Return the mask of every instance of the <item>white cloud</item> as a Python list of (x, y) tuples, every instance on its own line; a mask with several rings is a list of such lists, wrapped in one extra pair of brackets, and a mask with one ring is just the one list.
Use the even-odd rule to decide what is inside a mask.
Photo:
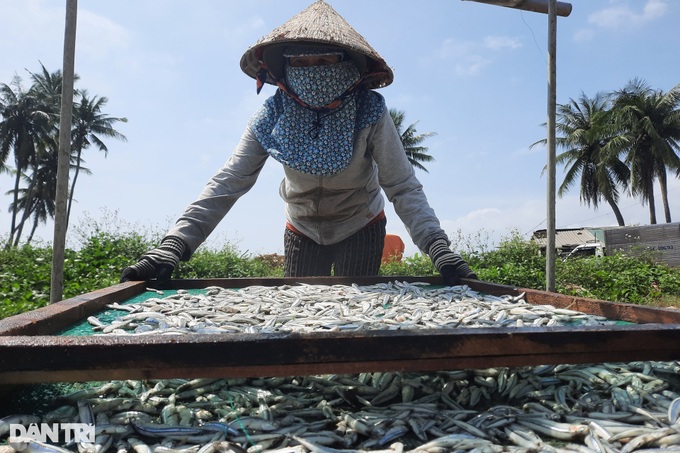
[(27, 0), (23, 2), (4, 2), (2, 6), (2, 13), (0, 17), (0, 27), (3, 31), (3, 36), (11, 36), (14, 44), (20, 43), (23, 48), (28, 44), (40, 43), (44, 42), (44, 36), (53, 33), (60, 33), (62, 40), (65, 20), (64, 8), (62, 4), (53, 4), (49, 1)]
[(526, 147), (518, 148), (514, 150), (510, 153), (512, 157), (522, 157), (527, 156), (542, 155), (546, 153), (546, 146), (537, 145), (534, 147)]
[(476, 209), (459, 218), (441, 220), (441, 225), (444, 230), (454, 242), (461, 237), (465, 238), (461, 242), (467, 246), (466, 242), (484, 242), (483, 246), (492, 247), (496, 245), (502, 240), (507, 238), (514, 230), (524, 237), (542, 224), (545, 218), (545, 201), (539, 198), (528, 198), (512, 200), (499, 200), (499, 207), (486, 207)]
[(513, 49), (517, 49), (522, 47), (522, 43), (518, 38), (505, 36), (487, 36), (484, 40), (484, 46), (489, 49), (496, 51), (500, 50)]
[(478, 74), (482, 72), (482, 70), (491, 64), (490, 60), (484, 58), (480, 56), (470, 56), (455, 64), (454, 68), (457, 75), (466, 76), (473, 76)]
[(594, 13), (588, 18), (589, 22), (600, 27), (607, 28), (613, 28), (635, 26), (641, 25), (663, 16), (667, 8), (666, 0), (647, 0), (642, 10), (638, 12), (628, 5), (617, 4)]
[(131, 40), (129, 32), (123, 27), (115, 23), (114, 21), (85, 9), (78, 10), (77, 48), (79, 56), (102, 60), (109, 59), (111, 51), (116, 50), (124, 49), (128, 47)]
[(575, 42), (584, 42), (589, 41), (593, 38), (595, 34), (593, 30), (591, 29), (580, 29), (575, 32), (573, 38)]
[(435, 59), (440, 61), (449, 60), (455, 61), (453, 68), (456, 75), (463, 76), (474, 76), (480, 74), (486, 68), (493, 64), (493, 58), (489, 52), (496, 52), (500, 50), (515, 49), (522, 47), (520, 40), (516, 38), (504, 36), (488, 36), (480, 41), (461, 40), (453, 38), (449, 38), (443, 41), (435, 51), (432, 57), (426, 59), (426, 65), (430, 60)]
[(479, 54), (480, 45), (471, 41), (467, 41), (449, 38), (441, 43), (438, 49), (436, 49), (433, 56), (427, 59), (430, 60), (434, 59), (439, 61), (450, 60), (455, 61), (453, 68), (456, 75), (467, 76), (472, 76), (480, 73), (482, 69), (489, 65), (491, 61)]
[(472, 41), (465, 41), (449, 38), (444, 40), (436, 51), (436, 56), (443, 59), (455, 58), (468, 55), (472, 52), (476, 46)]

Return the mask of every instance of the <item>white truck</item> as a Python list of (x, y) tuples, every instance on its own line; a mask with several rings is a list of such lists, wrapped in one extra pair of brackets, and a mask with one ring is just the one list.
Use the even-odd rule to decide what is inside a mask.
[(595, 256), (599, 257), (604, 256), (605, 248), (603, 243), (596, 242), (582, 244), (577, 246), (564, 256), (564, 260), (574, 257), (585, 256)]

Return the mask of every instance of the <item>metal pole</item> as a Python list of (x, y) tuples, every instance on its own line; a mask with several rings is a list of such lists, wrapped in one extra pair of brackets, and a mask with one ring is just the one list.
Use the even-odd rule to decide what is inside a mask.
[(55, 221), (53, 243), (53, 254), (50, 293), (50, 304), (62, 300), (64, 281), (64, 265), (65, 243), (67, 224), (67, 207), (72, 118), (75, 50), (77, 15), (77, 0), (66, 0), (66, 12), (63, 59), (61, 104), (60, 115), (59, 140), (57, 178), (55, 208)]
[(548, 87), (548, 110), (547, 133), (548, 156), (547, 201), (547, 219), (546, 276), (546, 290), (555, 292), (555, 263), (556, 247), (555, 234), (556, 174), (555, 129), (556, 107), (556, 26), (557, 22), (556, 13), (556, 0), (549, 0), (548, 11), (548, 64), (549, 68)]

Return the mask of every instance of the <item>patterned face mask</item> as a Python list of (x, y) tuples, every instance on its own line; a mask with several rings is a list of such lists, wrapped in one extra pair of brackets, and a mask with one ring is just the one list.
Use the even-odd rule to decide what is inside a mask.
[(301, 106), (287, 95), (280, 91), (266, 101), (251, 119), (250, 124), (258, 140), (273, 158), (290, 168), (309, 175), (331, 176), (339, 173), (348, 166), (352, 158), (355, 131), (360, 130), (377, 122), (383, 114), (386, 108), (383, 97), (374, 92), (362, 91), (346, 100), (343, 106), (319, 121), (319, 114)]
[(323, 108), (334, 101), (359, 80), (360, 74), (355, 64), (351, 60), (334, 64), (317, 66), (304, 66), (298, 67), (286, 66), (285, 71), (287, 86), (304, 102), (314, 108)]
[(268, 99), (251, 119), (250, 124), (258, 140), (273, 158), (292, 169), (309, 175), (328, 176), (336, 175), (348, 166), (352, 158), (355, 132), (376, 123), (386, 109), (383, 98), (376, 93), (355, 89), (360, 77), (359, 72), (352, 60), (329, 65), (290, 67), (286, 68), (287, 87), (282, 85), (275, 95)]

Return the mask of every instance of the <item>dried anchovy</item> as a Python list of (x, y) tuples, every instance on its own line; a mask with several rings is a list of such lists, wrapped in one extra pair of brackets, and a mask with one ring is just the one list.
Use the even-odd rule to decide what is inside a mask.
[[(151, 298), (141, 303), (124, 306), (130, 312), (106, 325), (95, 319), (91, 322), (94, 330), (104, 333), (128, 334), (173, 333), (218, 333), (241, 332), (249, 333), (384, 330), (457, 327), (475, 328), (488, 327), (557, 326), (572, 324), (587, 325), (612, 324), (606, 318), (551, 306), (529, 304), (520, 296), (494, 296), (473, 291), (467, 285), (431, 288), (424, 284), (399, 282), (380, 284), (363, 286), (355, 285), (289, 285), (277, 287), (252, 286), (236, 290), (217, 287), (208, 287), (205, 294), (193, 295), (181, 290), (177, 294), (161, 298)], [(117, 304), (109, 308), (120, 308)]]
[[(616, 452), (680, 450), (680, 395), (677, 390), (680, 362), (637, 362), (591, 365), (553, 365), (529, 367), (442, 371), (434, 373), (375, 372), (352, 375), (328, 375), (260, 378), (118, 381), (79, 391), (55, 401), (53, 410), (43, 415), (16, 415), (0, 420), (0, 438), (10, 423), (84, 422), (94, 417), (98, 437), (94, 445), (77, 445), (81, 453), (131, 452), (176, 453), (279, 453), (338, 452), (427, 453), (460, 451), (481, 452)], [(97, 320), (90, 321), (99, 334), (149, 335), (170, 332), (255, 332), (427, 328), (583, 324), (606, 324), (606, 319), (564, 309), (527, 304), (522, 297), (497, 297), (478, 293), (465, 286), (430, 288), (422, 284), (393, 283), (380, 285), (250, 287), (237, 290), (210, 288), (200, 296), (181, 291), (174, 295), (111, 308), (122, 308), (128, 313), (107, 324)], [(1, 453), (23, 451), (64, 452), (67, 446), (48, 446), (17, 440), (1, 446)]]

